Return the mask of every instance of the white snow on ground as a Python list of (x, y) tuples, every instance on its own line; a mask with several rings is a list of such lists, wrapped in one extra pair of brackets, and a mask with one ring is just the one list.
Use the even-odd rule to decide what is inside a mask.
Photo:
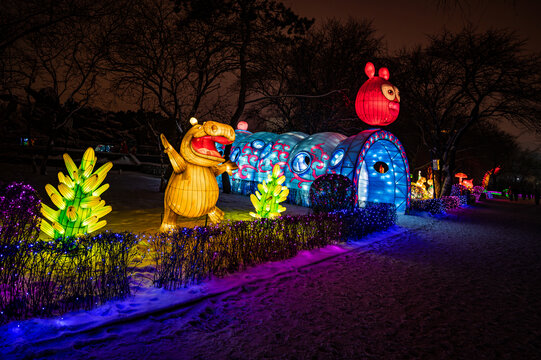
[[(371, 358), (384, 359), (537, 358), (541, 352), (541, 263), (540, 208), (530, 201), (508, 202), (493, 200), (455, 211), (443, 218), (400, 216), (398, 226), (386, 232), (372, 235), (361, 243), (326, 247), (320, 250), (302, 252), (295, 258), (280, 262), (264, 264), (223, 278), (207, 280), (203, 284), (171, 292), (141, 286), (133, 298), (107, 304), (89, 312), (79, 311), (52, 319), (38, 319), (11, 323), (0, 328), (0, 350), (2, 358), (131, 359), (360, 359)], [(152, 203), (143, 192), (136, 201)], [(142, 269), (139, 276), (151, 276)]]

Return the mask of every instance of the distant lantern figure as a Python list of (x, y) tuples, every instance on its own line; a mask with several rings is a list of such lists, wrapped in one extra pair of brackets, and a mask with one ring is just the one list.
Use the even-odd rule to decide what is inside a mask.
[(385, 126), (390, 124), (396, 120), (399, 113), (400, 105), (399, 106), (400, 98), (398, 89), (389, 82), (389, 70), (381, 67), (378, 73), (379, 76), (375, 76), (375, 66), (369, 61), (365, 67), (365, 72), (369, 79), (362, 85), (356, 97), (355, 106), (356, 112), (360, 119), (370, 125), (377, 126)]

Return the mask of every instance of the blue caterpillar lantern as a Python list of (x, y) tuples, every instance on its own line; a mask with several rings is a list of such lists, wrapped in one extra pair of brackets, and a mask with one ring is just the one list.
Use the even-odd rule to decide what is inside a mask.
[[(236, 130), (237, 135), (232, 147), (230, 160), (237, 163), (239, 168), (232, 176), (232, 192), (249, 195), (255, 191), (257, 184), (266, 179), (273, 166), (278, 164), (286, 177), (285, 185), (291, 190), (287, 201), (305, 206), (310, 206), (309, 194), (310, 186), (316, 178), (328, 173), (344, 175), (353, 181), (356, 191), (356, 205), (362, 207), (369, 203), (392, 203), (402, 212), (409, 208), (411, 188), (409, 167), (405, 151), (399, 140), (392, 133), (378, 128), (366, 130), (349, 137), (337, 133), (327, 132), (310, 135), (299, 132), (291, 132), (279, 135), (266, 132), (249, 133), (245, 123)], [(385, 81), (381, 80), (375, 92), (388, 102), (372, 101), (374, 96), (365, 94), (357, 98), (358, 102), (362, 100), (362, 120), (368, 123), (383, 126), (393, 121), (398, 116), (399, 106), (398, 90), (388, 82), (388, 70), (384, 68), (379, 72)], [(368, 77), (367, 84), (375, 88), (374, 65), (368, 63), (366, 68)], [(383, 102), (386, 110), (393, 115), (385, 121), (379, 121)], [(361, 90), (366, 89), (368, 85), (364, 84)], [(394, 94), (391, 100), (390, 89)]]

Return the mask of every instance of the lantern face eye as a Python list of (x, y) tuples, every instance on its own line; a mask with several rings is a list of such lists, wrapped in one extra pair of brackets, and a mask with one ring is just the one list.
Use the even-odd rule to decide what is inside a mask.
[(400, 102), (400, 94), (398, 88), (397, 88), (393, 86), (395, 92), (396, 98), (397, 101)]
[(389, 169), (389, 166), (384, 162), (379, 161), (375, 163), (373, 167), (377, 172), (382, 174), (386, 173)]
[(308, 153), (303, 151), (304, 152), (299, 152), (294, 158), (292, 164), (292, 170), (298, 174), (302, 174), (306, 172), (310, 167), (311, 162), (311, 158), (309, 154)]
[(396, 96), (395, 90), (393, 86), (385, 83), (381, 85), (381, 90), (384, 96), (390, 101), (391, 101), (395, 100)]
[(343, 149), (338, 149), (338, 150), (334, 152), (332, 156), (331, 155), (330, 164), (331, 168), (333, 168), (339, 165), (341, 162), (344, 156), (344, 152), (345, 153)]
[(253, 142), (252, 140), (251, 146), (255, 149), (261, 149), (265, 146), (265, 142), (264, 142), (261, 140), (254, 140)]
[(232, 152), (230, 156), (230, 160), (233, 162), (236, 162), (238, 159), (240, 154), (240, 150), (237, 146)]

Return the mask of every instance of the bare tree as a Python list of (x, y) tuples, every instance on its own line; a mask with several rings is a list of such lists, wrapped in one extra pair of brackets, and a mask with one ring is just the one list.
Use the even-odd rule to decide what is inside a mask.
[[(292, 42), (289, 47), (270, 52), (266, 63), (270, 73), (267, 80), (259, 83), (258, 91), (268, 97), (267, 103), (274, 106), (287, 121), (289, 130), (295, 128), (311, 133), (338, 129), (343, 132), (352, 133), (359, 130), (361, 123), (354, 112), (354, 101), (358, 90), (365, 81), (364, 66), (367, 61), (377, 61), (383, 49), (381, 38), (377, 37), (371, 22), (349, 19), (348, 21), (328, 20), (321, 25), (311, 28), (307, 33), (305, 38)], [(275, 96), (281, 94), (303, 94), (300, 96)]]
[(48, 158), (60, 130), (69, 126), (74, 114), (89, 103), (91, 99), (97, 95), (99, 89), (100, 65), (104, 60), (107, 53), (111, 35), (121, 26), (120, 9), (113, 7), (107, 8), (103, 6), (97, 11), (88, 12), (84, 18), (68, 19), (32, 33), (23, 39), (19, 40), (18, 46), (21, 61), (16, 65), (18, 73), (22, 74), (26, 79), (25, 91), (30, 105), (41, 105), (46, 113), (41, 116), (48, 134), (47, 146), (41, 164), (41, 173), (45, 173)]
[(539, 119), (541, 86), (539, 68), (541, 64), (539, 55), (526, 53), (524, 49), (524, 42), (513, 33), (503, 30), (491, 30), (481, 33), (476, 32), (472, 27), (467, 27), (456, 35), (447, 31), (431, 38), (431, 43), (426, 47), (402, 52), (399, 57), (403, 70), (397, 85), (402, 89), (402, 101), (415, 118), (422, 140), (430, 151), (433, 159), (441, 159), (442, 170), (436, 173), (436, 191), (438, 196), (449, 194), (454, 175), (456, 155), (462, 139), (470, 130), (473, 125), (482, 122), (497, 123), (505, 119), (515, 123), (519, 123), (535, 131), (541, 130)]

